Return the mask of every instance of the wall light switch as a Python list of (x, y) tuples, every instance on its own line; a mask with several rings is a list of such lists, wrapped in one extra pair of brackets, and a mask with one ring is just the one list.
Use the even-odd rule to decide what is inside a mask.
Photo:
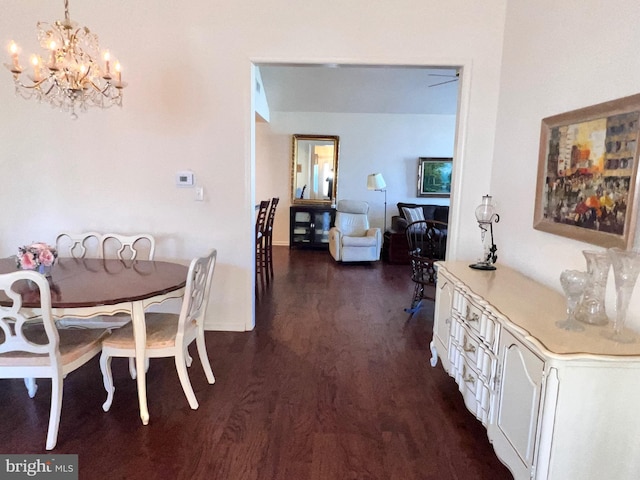
[(196, 188), (196, 201), (204, 201), (204, 188), (200, 186)]

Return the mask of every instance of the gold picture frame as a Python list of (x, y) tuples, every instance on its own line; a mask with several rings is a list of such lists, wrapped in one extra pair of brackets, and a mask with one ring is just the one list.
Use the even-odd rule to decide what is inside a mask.
[(420, 157), (418, 165), (418, 197), (427, 197), (446, 198), (450, 197), (451, 190), (452, 168), (452, 157)]
[(636, 221), (636, 197), (638, 189), (638, 161), (640, 125), (640, 94), (638, 94), (542, 119), (533, 228), (539, 230), (607, 248), (615, 247), (628, 248), (632, 247)]

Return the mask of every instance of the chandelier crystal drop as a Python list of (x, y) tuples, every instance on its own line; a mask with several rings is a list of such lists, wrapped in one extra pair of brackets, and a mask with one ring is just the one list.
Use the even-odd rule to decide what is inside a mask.
[(33, 54), (30, 59), (31, 68), (27, 71), (20, 65), (19, 48), (13, 40), (8, 47), (12, 62), (5, 65), (13, 75), (16, 95), (41, 102), (45, 102), (70, 114), (75, 120), (78, 111), (85, 112), (91, 107), (108, 108), (115, 105), (122, 107), (122, 91), (126, 84), (122, 80), (121, 64), (112, 58), (108, 50), (100, 55), (99, 38), (86, 27), (80, 26), (69, 18), (69, 1), (64, 0), (65, 18), (51, 24), (44, 22), (37, 22), (37, 37), (40, 45), (47, 53), (43, 55)]

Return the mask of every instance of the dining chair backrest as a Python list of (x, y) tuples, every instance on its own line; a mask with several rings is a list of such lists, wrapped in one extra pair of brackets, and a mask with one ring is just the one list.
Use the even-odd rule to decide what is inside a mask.
[(64, 257), (69, 257), (78, 259), (85, 258), (100, 258), (100, 243), (102, 235), (96, 232), (75, 233), (61, 232), (56, 239), (56, 246), (59, 256)]
[(116, 258), (122, 260), (153, 260), (155, 252), (155, 240), (153, 236), (148, 234), (126, 235), (122, 235), (114, 233), (107, 233), (102, 235), (100, 243), (100, 253), (103, 259)]
[(261, 238), (264, 230), (268, 209), (270, 202), (269, 200), (265, 200), (260, 202), (260, 203), (256, 217), (256, 221), (255, 230), (257, 240)]
[[(42, 356), (38, 364), (44, 368), (53, 370), (57, 369), (60, 355), (58, 350), (59, 338), (52, 316), (50, 287), (46, 278), (37, 272), (26, 270), (18, 270), (18, 271), (0, 275), (0, 289), (12, 302), (12, 306), (0, 306), (0, 326), (1, 330), (0, 345), (0, 356), (12, 352), (25, 352)], [(46, 338), (44, 342), (35, 343), (28, 338), (28, 330), (30, 318), (24, 315), (22, 308), (22, 293), (27, 297), (34, 294), (36, 289), (32, 287), (36, 286), (39, 291), (41, 312), (38, 318), (44, 327), (46, 334)], [(24, 378), (23, 367), (28, 364), (29, 359), (25, 356), (25, 363), (21, 364), (19, 360), (12, 362), (16, 365), (11, 366), (10, 362), (0, 361), (0, 378)], [(10, 372), (21, 373), (11, 377)]]
[(184, 335), (190, 328), (203, 330), (206, 311), (208, 304), (211, 289), (212, 279), (217, 259), (217, 249), (212, 249), (206, 256), (195, 258), (191, 261), (187, 277), (183, 302), (178, 323), (178, 330), (176, 338), (176, 344), (179, 345), (184, 341)]
[(271, 199), (271, 203), (264, 230), (266, 235), (271, 235), (272, 233), (275, 215), (277, 206), (279, 202), (279, 197), (275, 197)]

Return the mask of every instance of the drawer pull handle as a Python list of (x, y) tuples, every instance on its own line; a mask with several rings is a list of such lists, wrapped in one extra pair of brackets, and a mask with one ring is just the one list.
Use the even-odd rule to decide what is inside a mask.
[(476, 384), (475, 383), (475, 379), (472, 375), (468, 374), (467, 373), (466, 365), (463, 365), (462, 378), (462, 380), (466, 383)]
[(472, 376), (471, 375), (467, 375), (466, 372), (463, 372), (462, 379), (465, 383), (469, 383), (472, 385), (474, 385), (476, 383), (476, 379)]
[(479, 315), (476, 313), (471, 313), (470, 307), (467, 304), (466, 309), (466, 316), (467, 321), (471, 322), (475, 322), (479, 320)]

